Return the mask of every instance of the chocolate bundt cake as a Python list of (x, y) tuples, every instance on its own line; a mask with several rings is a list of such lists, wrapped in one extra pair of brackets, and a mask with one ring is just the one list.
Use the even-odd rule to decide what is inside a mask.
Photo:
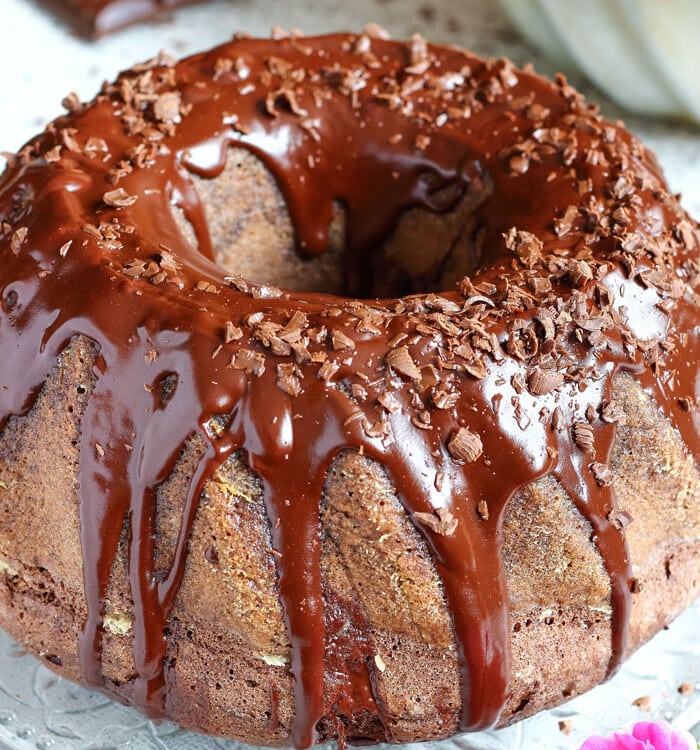
[(0, 625), (58, 672), (190, 729), (263, 744), (427, 739), (512, 722), (593, 687), (697, 596), (700, 554), (698, 228), (669, 193), (654, 157), (623, 126), (605, 120), (561, 78), (552, 83), (502, 59), (484, 60), (458, 49), (392, 41), (372, 27), (361, 35), (240, 39), (177, 63), (163, 57), (125, 72), (87, 105), (67, 97), (67, 111), (14, 157), (0, 180), (0, 425)]

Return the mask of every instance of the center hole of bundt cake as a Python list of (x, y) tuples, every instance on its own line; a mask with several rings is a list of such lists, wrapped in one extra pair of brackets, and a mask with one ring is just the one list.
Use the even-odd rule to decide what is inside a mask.
[[(473, 220), (474, 208), (484, 195), (468, 192), (451, 211), (437, 214), (423, 208), (411, 208), (401, 217), (394, 232), (381, 246), (364, 253), (362, 259), (350, 257), (345, 248), (345, 212), (339, 204), (335, 204), (329, 235), (329, 248), (318, 257), (305, 258), (295, 249), (295, 234), (283, 197), (273, 176), (256, 156), (244, 149), (231, 149), (226, 166), (221, 175), (214, 179), (191, 177), (205, 209), (215, 260), (228, 274), (236, 274), (254, 282), (268, 284), (291, 291), (330, 293), (356, 297), (394, 297), (423, 292), (437, 292), (453, 288), (458, 280), (475, 268), (479, 254), (480, 231)], [(180, 210), (175, 208), (175, 216), (182, 231), (192, 244), (197, 245), (195, 232)]]

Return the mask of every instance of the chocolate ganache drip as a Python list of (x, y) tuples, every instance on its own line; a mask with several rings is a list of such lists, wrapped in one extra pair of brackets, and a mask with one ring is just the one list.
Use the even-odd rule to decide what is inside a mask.
[[(262, 481), (291, 656), (295, 710), (290, 739), (298, 748), (311, 746), (324, 713), (324, 652), (341, 637), (331, 626), (335, 603), (325, 600), (321, 574), (320, 506), (327, 468), (341, 450), (356, 450), (382, 464), (406, 512), (429, 546), (451, 615), (462, 673), (462, 730), (496, 725), (510, 692), (509, 605), (501, 548), (502, 519), (515, 491), (548, 474), (556, 478), (592, 528), (592, 539), (610, 576), (612, 615), (611, 673), (625, 656), (633, 578), (608, 463), (619, 415), (611, 398), (612, 378), (620, 371), (635, 373), (692, 450), (697, 452), (698, 230), (668, 194), (655, 159), (629, 133), (601, 118), (562, 78), (552, 84), (503, 60), (483, 60), (460, 50), (429, 46), (418, 37), (404, 45), (369, 33), (315, 38), (241, 39), (176, 64), (162, 57), (124, 73), (87, 106), (68, 98), (69, 111), (19, 153), (0, 180), (2, 231), (0, 401), (1, 420), (28, 412), (57, 358), (73, 337), (83, 335), (98, 347), (94, 387), (82, 424), (79, 470), (80, 513), (87, 615), (79, 646), (85, 684), (103, 687), (101, 656), (106, 591), (125, 518), (129, 521), (128, 572), (133, 608), (134, 704), (161, 717), (168, 688), (164, 633), (186, 565), (189, 535), (204, 485), (228, 457), (240, 450)], [(345, 209), (347, 297), (286, 291), (228, 274), (218, 265), (192, 174), (214, 179), (222, 172), (231, 146), (245, 147), (265, 161), (285, 197), (301, 255), (312, 258), (326, 251), (334, 201)], [(472, 274), (451, 288), (394, 299), (357, 299), (371, 294), (373, 259), (407, 208), (449, 212), (476, 182), (490, 186), (470, 217), (479, 231)], [(157, 576), (154, 540), (158, 491), (193, 435), (206, 445), (190, 482), (172, 565)], [(378, 711), (373, 684), (367, 671), (346, 676), (361, 704)], [(198, 247), (186, 240), (173, 216), (176, 204), (194, 227)]]

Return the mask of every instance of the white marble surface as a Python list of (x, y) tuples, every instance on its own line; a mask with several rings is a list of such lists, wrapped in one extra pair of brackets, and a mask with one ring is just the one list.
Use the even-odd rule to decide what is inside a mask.
[[(30, 0), (0, 0), (0, 150), (14, 151), (61, 111), (60, 100), (72, 89), (85, 99), (94, 95), (103, 80), (113, 78), (118, 71), (163, 49), (178, 56), (227, 40), (236, 29), (264, 35), (273, 26), (295, 27), (310, 33), (343, 29), (356, 30), (375, 20), (398, 38), (418, 31), (431, 40), (463, 45), (485, 55), (508, 55), (520, 63), (532, 61), (540, 72), (551, 74), (555, 70), (518, 36), (493, 0), (263, 0), (214, 0), (201, 6), (184, 9), (165, 22), (133, 29), (94, 44), (76, 39), (65, 26), (39, 10)], [(700, 689), (700, 614), (696, 605), (672, 631), (666, 632), (624, 669), (619, 677), (572, 704), (544, 714), (502, 733), (434, 745), (431, 750), (478, 750), (546, 748), (576, 749), (585, 735), (597, 727), (610, 731), (629, 721), (648, 717), (630, 704), (633, 699), (649, 692), (654, 699), (652, 717), (669, 718), (688, 728), (700, 719), (699, 695), (679, 697), (675, 689), (681, 680), (692, 680)], [(166, 728), (154, 729), (137, 714), (56, 679), (30, 657), (25, 656), (0, 632), (0, 745), (16, 748), (133, 748), (195, 748), (238, 747), (200, 739)], [(681, 192), (688, 210), (700, 219), (700, 129), (682, 124), (627, 117), (627, 124), (655, 150), (674, 191)], [(602, 95), (574, 76), (573, 80), (613, 118), (625, 116)], [(557, 730), (557, 720), (574, 716), (573, 736), (567, 738)], [(107, 718), (125, 731), (106, 737)]]

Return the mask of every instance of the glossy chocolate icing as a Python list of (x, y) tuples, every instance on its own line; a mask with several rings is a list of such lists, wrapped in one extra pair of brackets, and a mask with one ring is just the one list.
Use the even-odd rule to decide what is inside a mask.
[[(394, 42), (370, 34), (236, 41), (176, 64), (162, 58), (127, 72), (86, 107), (69, 98), (70, 112), (22, 150), (0, 180), (2, 227), (0, 417), (27, 413), (61, 350), (79, 333), (97, 344), (96, 383), (82, 425), (79, 466), (81, 527), (88, 615), (80, 645), (83, 680), (101, 688), (102, 617), (107, 584), (125, 518), (130, 522), (129, 559), (136, 673), (129, 700), (153, 716), (161, 716), (168, 684), (164, 632), (185, 569), (188, 539), (203, 486), (225, 459), (240, 449), (262, 481), (289, 640), (296, 710), (290, 740), (299, 748), (312, 744), (324, 712), (324, 668), (346, 673), (337, 690), (345, 712), (378, 711), (372, 684), (373, 656), (361, 612), (352, 610), (354, 641), (333, 625), (340, 603), (325, 600), (321, 578), (319, 509), (327, 467), (343, 449), (359, 450), (384, 466), (401, 502), (431, 550), (453, 621), (463, 682), (463, 730), (495, 725), (508, 698), (510, 670), (508, 600), (501, 551), (501, 522), (509, 500), (518, 489), (545, 475), (554, 475), (592, 527), (592, 538), (610, 575), (612, 615), (611, 673), (625, 656), (631, 596), (635, 586), (607, 462), (622, 414), (610, 396), (613, 376), (622, 370), (636, 374), (697, 456), (698, 231), (667, 191), (655, 159), (625, 130), (602, 119), (561, 79), (554, 84), (501, 60), (484, 61), (460, 50)], [(366, 299), (284, 291), (227, 274), (214, 263), (205, 216), (189, 174), (216, 178), (232, 145), (247, 147), (267, 163), (287, 200), (301, 254), (310, 258), (325, 251), (334, 200), (346, 207), (348, 295), (370, 295), (375, 258), (403, 212), (414, 205), (448, 211), (472, 185), (488, 185), (488, 196), (473, 210), (480, 237), (472, 243), (474, 273), (454, 289), (396, 299)], [(207, 444), (189, 488), (174, 560), (165, 577), (157, 578), (153, 535), (158, 487), (170, 474), (186, 441), (195, 434)], [(171, 206), (180, 206), (195, 229), (199, 248), (187, 243), (173, 217)]]

